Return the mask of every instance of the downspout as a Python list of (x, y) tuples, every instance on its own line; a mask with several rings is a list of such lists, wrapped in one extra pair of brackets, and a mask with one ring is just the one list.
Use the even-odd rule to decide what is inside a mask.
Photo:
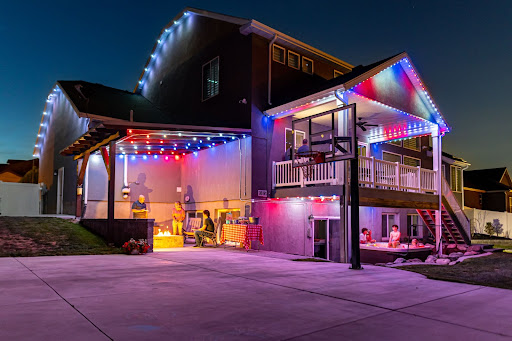
[(277, 38), (277, 34), (274, 34), (274, 36), (272, 40), (271, 40), (269, 44), (268, 63), (268, 104), (271, 105), (272, 105), (271, 98), (271, 77), (272, 53), (272, 49), (273, 45)]

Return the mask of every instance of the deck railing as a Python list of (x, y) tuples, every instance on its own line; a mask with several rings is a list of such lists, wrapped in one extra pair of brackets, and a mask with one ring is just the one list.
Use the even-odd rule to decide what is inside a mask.
[[(401, 164), (397, 162), (392, 162), (376, 159), (373, 157), (364, 157), (360, 156), (358, 165), (359, 183), (361, 186), (368, 187), (401, 191), (406, 191), (424, 193), (437, 193), (435, 178), (435, 172), (431, 170)], [(300, 168), (293, 168), (292, 161), (273, 162), (273, 184), (274, 188), (280, 187), (305, 186), (312, 184), (333, 184), (342, 183), (336, 174), (336, 170), (338, 163), (333, 163), (317, 164), (312, 167), (309, 178), (305, 176)]]

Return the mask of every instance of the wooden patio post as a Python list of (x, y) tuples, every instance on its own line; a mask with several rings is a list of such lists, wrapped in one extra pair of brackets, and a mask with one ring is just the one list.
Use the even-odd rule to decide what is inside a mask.
[(115, 141), (109, 141), (109, 157), (108, 192), (108, 228), (109, 230), (113, 229), (114, 223), (114, 216), (115, 194), (115, 171), (116, 149), (116, 145)]
[[(82, 186), (83, 184), (85, 174), (90, 154), (89, 152), (86, 152), (83, 157), (78, 176), (77, 183), (77, 190), (78, 192), (78, 187)], [(82, 216), (82, 200), (83, 194), (78, 194), (77, 192), (76, 205), (76, 217), (79, 218)], [(83, 187), (82, 190), (83, 192)]]

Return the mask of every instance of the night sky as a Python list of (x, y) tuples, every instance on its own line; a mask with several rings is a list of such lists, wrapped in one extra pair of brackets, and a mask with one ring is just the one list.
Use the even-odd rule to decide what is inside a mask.
[(444, 150), (470, 162), (473, 169), (506, 166), (512, 171), (511, 135), (512, 113), (508, 102), (512, 96), (512, 1), (298, 1), (290, 2), (268, 1), (127, 1), (10, 1), (2, 6), (0, 14), (0, 163), (10, 159), (30, 159), (46, 97), (57, 80), (85, 80), (132, 91), (160, 30), (180, 11), (188, 6), (241, 17), (255, 19), (354, 65), (371, 63), (403, 51), (408, 52), (453, 130), (444, 139)]

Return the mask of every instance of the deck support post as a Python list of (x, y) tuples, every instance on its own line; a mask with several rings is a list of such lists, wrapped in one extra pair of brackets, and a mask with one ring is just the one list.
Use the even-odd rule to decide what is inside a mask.
[(108, 226), (109, 230), (113, 229), (114, 223), (114, 216), (115, 194), (115, 171), (116, 149), (116, 145), (115, 141), (109, 141), (109, 164), (108, 195), (108, 213), (107, 217), (108, 221)]
[(440, 126), (436, 126), (432, 133), (433, 149), (433, 169), (436, 173), (435, 177), (435, 181), (437, 189), (438, 199), (438, 208), (435, 213), (436, 250), (438, 255), (442, 254), (442, 211), (442, 195), (443, 197), (442, 184), (443, 177), (442, 170), (442, 139), (439, 127)]

